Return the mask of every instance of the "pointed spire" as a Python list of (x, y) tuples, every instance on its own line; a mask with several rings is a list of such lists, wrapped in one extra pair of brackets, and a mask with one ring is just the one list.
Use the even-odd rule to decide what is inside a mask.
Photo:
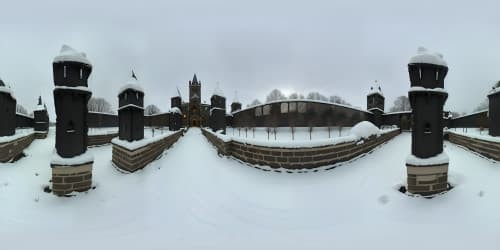
[(198, 82), (196, 74), (194, 74), (192, 82), (192, 84), (197, 84)]
[(38, 101), (38, 105), (42, 105), (42, 100), (41, 96), (39, 96)]

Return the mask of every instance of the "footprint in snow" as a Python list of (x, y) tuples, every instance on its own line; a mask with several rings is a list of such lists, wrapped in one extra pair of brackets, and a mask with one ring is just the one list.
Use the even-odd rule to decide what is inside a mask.
[(387, 195), (383, 195), (378, 198), (378, 202), (382, 204), (383, 205), (387, 204), (389, 201), (389, 199)]

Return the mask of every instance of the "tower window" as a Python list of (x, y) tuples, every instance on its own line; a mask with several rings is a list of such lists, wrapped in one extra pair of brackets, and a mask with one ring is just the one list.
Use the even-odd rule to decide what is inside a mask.
[(424, 128), (424, 134), (432, 134), (431, 127), (430, 123), (428, 122), (426, 122)]
[(83, 69), (80, 69), (80, 79), (83, 79)]
[(422, 77), (422, 70), (419, 66), (419, 78), (421, 81)]
[(436, 70), (435, 75), (435, 80), (437, 81), (439, 78), (439, 72), (440, 71)]
[(66, 78), (67, 76), (67, 66), (63, 66), (63, 77)]
[(75, 131), (74, 125), (73, 121), (70, 121), (68, 124), (66, 131), (68, 133), (74, 133)]

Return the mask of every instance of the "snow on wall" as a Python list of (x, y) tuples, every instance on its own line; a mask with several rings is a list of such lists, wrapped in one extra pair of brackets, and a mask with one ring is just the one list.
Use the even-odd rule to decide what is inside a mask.
[(1, 93), (5, 93), (9, 95), (15, 100), (16, 98), (14, 96), (13, 92), (11, 88), (7, 86), (0, 86), (0, 91)]
[(8, 136), (0, 136), (0, 143), (6, 143), (17, 140), (17, 139), (30, 135), (34, 133), (34, 130), (31, 128), (27, 129), (16, 129), (16, 131), (14, 135)]
[(166, 131), (162, 134), (160, 134), (153, 137), (146, 137), (143, 139), (130, 142), (126, 140), (121, 140), (117, 137), (111, 140), (112, 143), (127, 149), (127, 150), (132, 151), (148, 145), (149, 144), (159, 141), (179, 131)]
[(131, 78), (125, 85), (121, 87), (118, 93), (118, 95), (122, 94), (125, 91), (130, 89), (139, 92), (144, 93), (144, 89), (140, 86), (138, 81), (134, 78)]
[(88, 150), (83, 153), (83, 154), (69, 158), (65, 158), (60, 156), (55, 149), (54, 149), (51, 160), (51, 167), (69, 167), (73, 166), (86, 164), (94, 161), (94, 156)]
[(408, 155), (406, 159), (406, 164), (414, 166), (420, 166), (439, 165), (448, 164), (449, 162), (449, 158), (445, 151), (435, 156), (427, 158), (420, 158), (412, 154)]

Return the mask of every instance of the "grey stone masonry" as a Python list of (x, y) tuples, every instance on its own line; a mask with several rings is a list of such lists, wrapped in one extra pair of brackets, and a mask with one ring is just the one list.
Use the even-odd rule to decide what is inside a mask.
[(156, 159), (161, 155), (163, 151), (171, 147), (183, 134), (185, 130), (181, 130), (169, 136), (134, 150), (130, 150), (116, 144), (113, 144), (112, 157), (112, 161), (115, 166), (127, 172), (134, 172), (145, 167), (146, 165), (150, 163)]
[(202, 132), (207, 139), (215, 146), (220, 154), (234, 157), (240, 160), (251, 164), (266, 165), (273, 168), (298, 169), (310, 169), (334, 164), (342, 162), (348, 161), (362, 154), (369, 152), (379, 145), (391, 139), (401, 132), (398, 130), (384, 134), (379, 137), (372, 137), (363, 141), (363, 143), (357, 142), (348, 142), (335, 145), (307, 148), (289, 148), (267, 147), (241, 143), (234, 141), (225, 142), (212, 133), (203, 129)]

